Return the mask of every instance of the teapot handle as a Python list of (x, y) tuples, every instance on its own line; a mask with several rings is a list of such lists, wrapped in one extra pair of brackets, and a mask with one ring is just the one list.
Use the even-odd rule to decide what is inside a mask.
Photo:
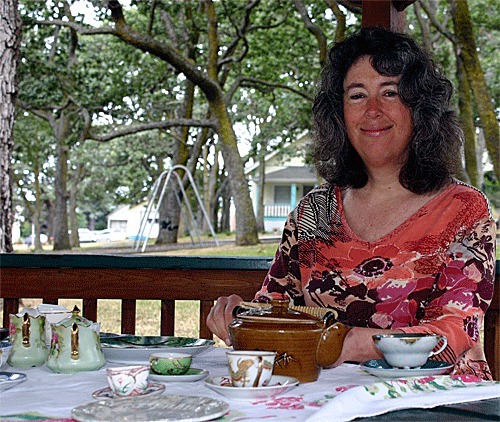
[(339, 357), (341, 353), (345, 336), (352, 328), (339, 322), (335, 322), (334, 324), (327, 327), (322, 332), (317, 346), (316, 357), (317, 364), (321, 367), (327, 367), (332, 365)]
[(73, 323), (71, 330), (71, 359), (74, 360), (78, 360), (79, 358), (79, 329), (77, 324)]
[(27, 312), (26, 312), (23, 317), (22, 328), (22, 342), (23, 346), (27, 348), (30, 347), (30, 326), (31, 324), (29, 316)]

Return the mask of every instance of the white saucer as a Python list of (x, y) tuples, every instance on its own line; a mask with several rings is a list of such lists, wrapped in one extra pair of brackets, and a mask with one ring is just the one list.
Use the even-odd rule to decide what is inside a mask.
[(195, 381), (200, 380), (208, 376), (209, 372), (208, 370), (198, 369), (194, 368), (190, 368), (185, 374), (179, 375), (162, 375), (156, 374), (151, 371), (150, 370), (148, 378), (153, 381), (164, 382), (191, 382)]
[[(161, 394), (165, 389), (165, 385), (158, 383), (148, 383), (147, 389), (142, 393), (133, 393), (129, 396), (125, 396), (126, 397), (138, 396), (153, 395)], [(103, 388), (96, 391), (91, 395), (97, 399), (105, 399), (124, 398), (124, 396), (120, 396), (116, 395), (111, 389), (110, 387), (106, 387), (108, 388)]]
[(231, 381), (229, 377), (210, 377), (205, 380), (205, 386), (230, 399), (251, 401), (260, 400), (268, 400), (276, 396), (284, 393), (294, 388), (299, 384), (299, 380), (295, 378), (286, 376), (278, 376), (276, 375), (271, 377), (270, 384), (264, 387), (236, 387), (232, 386)]
[(371, 374), (383, 378), (400, 378), (431, 375), (440, 375), (448, 372), (453, 366), (447, 362), (432, 360), (428, 360), (425, 365), (419, 368), (408, 369), (398, 368), (394, 368), (387, 364), (387, 362), (383, 359), (379, 359), (375, 360), (370, 360), (361, 364), (362, 369)]
[(0, 392), (11, 388), (27, 380), (27, 376), (23, 373), (13, 372), (0, 372)]

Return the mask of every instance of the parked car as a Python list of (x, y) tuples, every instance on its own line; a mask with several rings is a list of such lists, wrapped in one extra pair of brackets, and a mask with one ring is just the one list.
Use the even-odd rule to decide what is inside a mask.
[[(34, 245), (34, 235), (31, 235), (24, 238), (24, 243), (29, 246), (30, 246)], [(43, 245), (44, 244), (48, 242), (48, 237), (46, 234), (42, 233), (40, 235), (40, 241)]]
[(96, 234), (92, 231), (86, 228), (79, 228), (78, 231), (79, 242), (97, 242), (97, 238)]
[(103, 229), (105, 230), (101, 230), (95, 231), (95, 232), (97, 239), (97, 241), (101, 242), (112, 241), (117, 241), (122, 240), (126, 238), (126, 235), (118, 230), (112, 229)]

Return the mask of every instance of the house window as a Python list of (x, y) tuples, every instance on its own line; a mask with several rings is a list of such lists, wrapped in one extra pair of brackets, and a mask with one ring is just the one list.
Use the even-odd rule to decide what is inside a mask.
[(290, 204), (291, 198), (291, 189), (290, 185), (279, 185), (274, 187), (274, 203), (277, 204)]

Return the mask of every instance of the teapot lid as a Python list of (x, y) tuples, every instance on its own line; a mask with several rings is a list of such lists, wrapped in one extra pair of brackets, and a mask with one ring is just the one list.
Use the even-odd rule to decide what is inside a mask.
[(241, 307), (235, 309), (234, 316), (239, 319), (250, 322), (263, 322), (295, 324), (314, 324), (323, 323), (323, 320), (310, 314), (289, 308), (290, 301), (287, 297), (282, 299), (272, 299), (269, 306), (252, 308), (247, 310)]
[(90, 326), (94, 323), (93, 322), (79, 315), (80, 311), (80, 309), (75, 305), (72, 311), (72, 315), (62, 320), (57, 323), (53, 324), (54, 325), (60, 326), (69, 327), (76, 323), (77, 325), (86, 326)]

